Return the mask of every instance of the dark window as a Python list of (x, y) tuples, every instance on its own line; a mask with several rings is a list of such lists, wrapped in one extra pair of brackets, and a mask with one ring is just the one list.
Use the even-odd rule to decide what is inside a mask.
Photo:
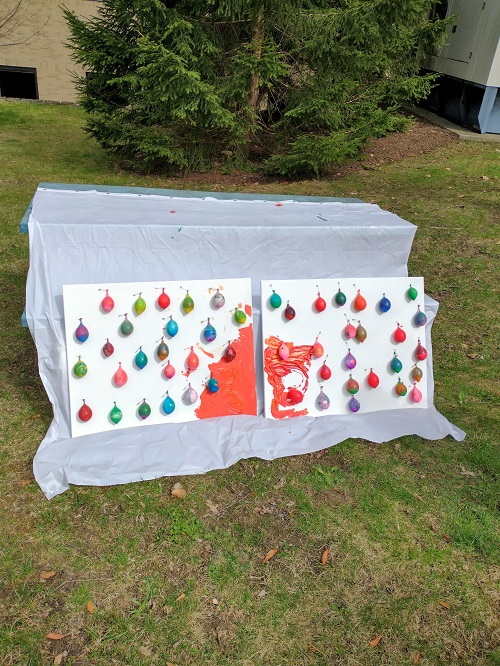
[(0, 65), (0, 96), (28, 99), (38, 99), (38, 92), (36, 72), (36, 68), (18, 67)]

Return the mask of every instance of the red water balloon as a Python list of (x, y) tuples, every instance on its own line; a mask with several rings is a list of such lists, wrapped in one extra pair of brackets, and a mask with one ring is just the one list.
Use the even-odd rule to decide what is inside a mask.
[(236, 351), (233, 346), (229, 343), (225, 350), (223, 354), (224, 357), (227, 362), (230, 362), (234, 360), (236, 356)]
[(322, 357), (324, 353), (324, 348), (323, 346), (319, 341), (317, 337), (312, 347), (312, 351), (311, 349), (312, 354), (315, 358), (319, 358)]
[(162, 292), (158, 297), (157, 302), (158, 306), (162, 309), (166, 309), (170, 304), (170, 299), (168, 295), (165, 292), (164, 288), (162, 288)]
[(102, 348), (102, 351), (105, 357), (107, 357), (111, 356), (114, 352), (114, 347), (111, 342), (107, 338), (105, 343)]
[(325, 299), (322, 298), (318, 292), (317, 300), (316, 298), (314, 305), (314, 306), (317, 312), (323, 312), (326, 308), (326, 304), (327, 306)]
[(397, 343), (401, 343), (405, 341), (406, 339), (406, 334), (405, 332), (399, 323), (397, 325), (397, 329), (394, 331), (393, 336), (395, 342)]
[(293, 307), (288, 304), (287, 305), (284, 312), (284, 314), (285, 318), (290, 321), (294, 319), (296, 315), (296, 313)]
[(323, 380), (327, 380), (331, 377), (332, 373), (331, 369), (326, 364), (326, 362), (324, 362), (319, 371), (320, 376)]
[(84, 422), (85, 422), (89, 421), (92, 417), (93, 413), (91, 408), (85, 403), (85, 400), (83, 400), (83, 404), (80, 408), (78, 414), (79, 419)]
[(186, 364), (189, 371), (192, 372), (194, 371), (198, 368), (199, 364), (199, 358), (195, 352), (194, 351), (193, 347), (191, 347), (191, 350), (187, 358)]
[(374, 389), (378, 387), (380, 380), (377, 374), (371, 369), (370, 368), (370, 372), (368, 376), (367, 381), (370, 387)]
[(293, 404), (298, 404), (302, 402), (304, 397), (303, 393), (299, 390), (295, 388), (290, 388), (288, 391), (288, 400)]
[(422, 345), (420, 341), (420, 339), (418, 339), (418, 343), (417, 347), (415, 351), (415, 358), (420, 361), (424, 361), (427, 358), (428, 354), (426, 350)]
[(106, 288), (106, 294), (102, 300), (101, 303), (102, 310), (107, 313), (113, 310), (114, 306), (114, 301), (110, 295), (109, 297), (108, 291)]
[(360, 290), (358, 290), (357, 295), (353, 303), (354, 308), (358, 311), (361, 311), (365, 309), (367, 304), (366, 299), (361, 295)]

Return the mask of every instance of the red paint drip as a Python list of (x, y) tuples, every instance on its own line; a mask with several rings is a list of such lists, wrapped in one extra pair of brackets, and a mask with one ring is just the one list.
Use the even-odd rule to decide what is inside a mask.
[(244, 310), (247, 315), (248, 316), (252, 316), (252, 307), (250, 305), (246, 304), (244, 308)]
[(281, 342), (278, 338), (271, 336), (265, 340), (266, 347), (264, 351), (264, 368), (267, 378), (273, 389), (273, 399), (271, 403), (271, 413), (274, 418), (279, 419), (308, 415), (307, 408), (298, 410), (291, 406), (287, 398), (288, 390), (284, 385), (283, 378), (293, 371), (297, 371), (303, 375), (301, 383), (297, 388), (304, 393), (308, 390), (308, 372), (311, 361), (311, 345), (294, 346), (291, 342), (284, 342), (290, 350), (290, 354), (286, 360), (281, 359), (278, 353)]
[(236, 351), (236, 357), (229, 363), (224, 357), (208, 366), (212, 376), (219, 382), (219, 392), (211, 393), (205, 388), (200, 396), (201, 404), (195, 411), (197, 418), (209, 418), (221, 416), (245, 414), (257, 416), (256, 376), (255, 375), (254, 356), (253, 328), (251, 324), (239, 330), (239, 337), (230, 343)]
[(214, 354), (205, 350), (204, 348), (200, 347), (197, 346), (197, 349), (202, 352), (207, 356), (213, 359), (214, 358)]

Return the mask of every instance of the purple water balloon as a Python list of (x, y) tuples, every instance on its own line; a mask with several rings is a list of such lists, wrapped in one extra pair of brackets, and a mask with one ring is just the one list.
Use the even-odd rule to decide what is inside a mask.
[(188, 387), (185, 391), (182, 397), (183, 400), (185, 404), (190, 405), (195, 403), (198, 399), (198, 395), (194, 388), (193, 389), (190, 383)]
[(89, 336), (89, 332), (86, 326), (82, 323), (82, 319), (80, 318), (79, 320), (80, 322), (78, 326), (75, 331), (75, 336), (77, 340), (83, 343), (87, 340)]
[(321, 388), (320, 392), (316, 399), (316, 404), (319, 410), (327, 410), (330, 406), (330, 400), (328, 396), (323, 392), (322, 388)]
[(344, 359), (344, 364), (347, 369), (351, 370), (355, 368), (357, 363), (356, 359), (355, 358), (350, 351), (348, 349), (348, 353)]
[(353, 396), (352, 396), (348, 404), (350, 411), (354, 413), (358, 412), (360, 408), (360, 404), (358, 400)]

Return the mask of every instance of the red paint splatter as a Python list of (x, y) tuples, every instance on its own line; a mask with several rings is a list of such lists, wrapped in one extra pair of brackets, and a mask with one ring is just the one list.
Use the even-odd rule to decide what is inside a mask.
[(252, 316), (252, 307), (250, 305), (246, 304), (244, 308), (244, 310), (247, 315), (248, 316)]
[(219, 361), (212, 363), (208, 367), (212, 375), (219, 383), (219, 391), (211, 394), (206, 387), (200, 395), (201, 405), (194, 411), (199, 419), (220, 416), (244, 414), (257, 415), (256, 377), (255, 375), (254, 356), (253, 327), (249, 325), (239, 330), (239, 337), (230, 343), (236, 351), (236, 358), (229, 363), (223, 356)]
[(286, 360), (280, 358), (278, 351), (282, 341), (276, 337), (272, 336), (265, 340), (266, 347), (264, 351), (264, 368), (267, 378), (273, 389), (273, 398), (271, 404), (271, 413), (274, 418), (279, 419), (308, 415), (307, 408), (296, 410), (287, 399), (288, 389), (284, 386), (283, 378), (294, 370), (302, 374), (302, 381), (296, 388), (305, 393), (308, 387), (308, 372), (311, 361), (311, 345), (294, 346), (292, 342), (284, 342), (290, 350), (290, 354)]

